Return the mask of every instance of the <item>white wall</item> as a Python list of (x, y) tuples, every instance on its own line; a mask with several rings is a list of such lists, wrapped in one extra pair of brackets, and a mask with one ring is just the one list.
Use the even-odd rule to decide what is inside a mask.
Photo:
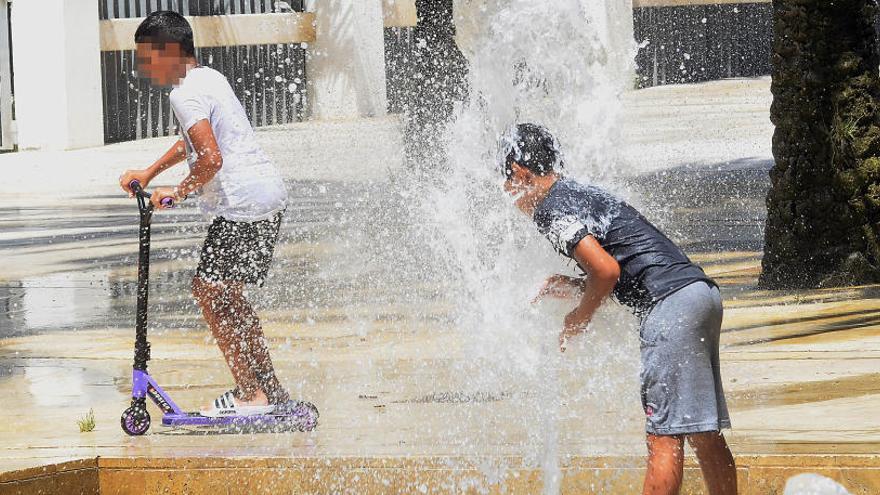
[[(14, 3), (12, 21), (16, 113), (19, 149), (63, 150), (102, 145), (104, 141), (100, 54), (100, 32), (96, 0), (19, 0)], [(385, 0), (308, 0), (307, 8), (316, 14), (317, 41), (309, 44), (307, 63), (310, 111), (314, 120), (340, 120), (385, 116), (387, 108), (384, 49)]]
[(16, 117), (19, 149), (43, 149), (60, 150), (102, 145), (104, 141), (103, 132), (103, 111), (97, 2), (93, 0), (20, 0), (13, 3), (12, 24)]

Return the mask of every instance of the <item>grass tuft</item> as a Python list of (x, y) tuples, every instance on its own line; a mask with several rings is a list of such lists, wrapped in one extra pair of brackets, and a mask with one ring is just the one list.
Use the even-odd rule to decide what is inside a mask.
[(93, 409), (90, 409), (81, 419), (77, 420), (77, 424), (81, 433), (90, 432), (95, 429), (96, 425), (95, 415)]

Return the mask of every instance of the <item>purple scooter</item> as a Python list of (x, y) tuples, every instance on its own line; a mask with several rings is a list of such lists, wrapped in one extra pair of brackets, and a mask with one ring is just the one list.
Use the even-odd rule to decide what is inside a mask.
[[(150, 234), (153, 207), (149, 200), (150, 194), (145, 192), (137, 180), (129, 185), (137, 198), (140, 214), (139, 254), (135, 351), (133, 373), (132, 401), (130, 407), (125, 410), (121, 418), (122, 429), (129, 435), (143, 435), (150, 428), (150, 416), (146, 407), (146, 397), (150, 398), (163, 413), (162, 425), (173, 427), (223, 427), (238, 431), (311, 431), (317, 426), (318, 410), (313, 404), (301, 401), (293, 401), (277, 406), (273, 413), (260, 415), (208, 417), (199, 413), (183, 411), (159, 385), (146, 369), (150, 356), (150, 345), (147, 339), (147, 315), (149, 284)], [(168, 207), (173, 206), (173, 198), (162, 198), (162, 204)]]

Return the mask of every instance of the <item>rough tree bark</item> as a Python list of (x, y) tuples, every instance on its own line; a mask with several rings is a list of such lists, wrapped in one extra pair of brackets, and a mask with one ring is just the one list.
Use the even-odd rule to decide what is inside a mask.
[(772, 187), (767, 198), (768, 213), (761, 285), (771, 288), (802, 288), (880, 282), (880, 245), (878, 241), (880, 209), (880, 74), (874, 25), (878, 10), (873, 0), (774, 0), (774, 32), (771, 119), (776, 128), (773, 138), (774, 167), (771, 172)]

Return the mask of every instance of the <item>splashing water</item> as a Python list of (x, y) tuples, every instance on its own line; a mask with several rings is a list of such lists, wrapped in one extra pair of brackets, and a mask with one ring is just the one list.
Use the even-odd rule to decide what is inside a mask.
[(627, 87), (627, 74), (631, 73), (634, 47), (630, 45), (616, 46), (613, 32), (619, 23), (609, 17), (615, 14), (612, 3), (570, 0), (548, 3), (523, 0), (486, 2), (462, 1), (456, 7), (456, 21), (458, 25), (477, 24), (481, 26), (459, 36), (459, 42), (470, 61), (471, 100), (467, 103), (451, 133), (451, 156), (474, 160), (480, 154), (485, 164), (485, 151), (493, 148), (501, 131), (514, 122), (536, 121), (547, 125), (562, 143), (569, 165), (576, 174), (589, 174), (592, 180), (607, 178), (616, 168), (621, 115), (620, 92)]
[[(605, 307), (593, 321), (593, 334), (582, 339), (581, 346), (560, 357), (556, 340), (565, 313), (575, 302), (530, 304), (542, 282), (553, 273), (579, 274), (577, 267), (556, 255), (550, 245), (539, 237), (531, 220), (513, 210), (512, 200), (504, 193), (496, 153), (499, 137), (511, 124), (530, 121), (546, 125), (561, 142), (569, 176), (610, 187), (618, 161), (620, 94), (626, 83), (621, 67), (628, 67), (632, 58), (631, 46), (610, 47), (611, 9), (600, 2), (569, 0), (538, 2), (527, 0), (477, 2), (462, 0), (455, 6), (460, 45), (469, 59), (469, 100), (462, 104), (446, 134), (445, 156), (436, 160), (449, 168), (431, 175), (419, 193), (425, 200), (420, 215), (429, 220), (423, 228), (436, 260), (448, 274), (448, 289), (455, 306), (455, 326), (461, 333), (467, 364), (457, 371), (466, 376), (464, 387), (498, 393), (511, 389), (521, 391), (522, 421), (527, 427), (526, 461), (543, 468), (545, 493), (560, 492), (560, 444), (566, 441), (560, 423), (584, 417), (583, 407), (608, 410), (609, 403), (636, 396), (635, 375), (638, 369), (633, 320), (623, 308)], [(632, 412), (639, 402), (635, 399), (611, 408)], [(483, 431), (496, 436), (500, 434), (487, 417)], [(616, 425), (596, 424), (596, 428), (612, 432)], [(626, 394), (614, 393), (627, 386)]]
[[(455, 12), (480, 26), (464, 49), (470, 59), (469, 100), (460, 105), (441, 139), (447, 142), (443, 154), (422, 171), (385, 183), (336, 186), (307, 182), (292, 184), (287, 243), (279, 249), (268, 287), (256, 294), (258, 311), (268, 326), (296, 325), (298, 331), (315, 327), (363, 336), (384, 325), (378, 315), (409, 317), (408, 308), (420, 308), (411, 322), (443, 326), (434, 298), (451, 307), (449, 326), (455, 330), (460, 349), (448, 349), (454, 368), (449, 382), (426, 383), (425, 402), (471, 404), (441, 410), (452, 418), (441, 431), (423, 433), (446, 441), (461, 430), (460, 440), (449, 448), (476, 459), (502, 445), (504, 453), (523, 453), (527, 463), (544, 470), (544, 492), (557, 494), (561, 487), (561, 468), (567, 455), (596, 453), (593, 438), (607, 438), (627, 428), (620, 416), (638, 420), (636, 332), (627, 311), (610, 304), (596, 316), (590, 332), (563, 355), (558, 352), (557, 336), (571, 301), (530, 304), (544, 279), (554, 273), (579, 274), (575, 266), (559, 257), (503, 191), (496, 158), (498, 136), (514, 122), (534, 121), (544, 124), (560, 139), (570, 176), (613, 189), (618, 162), (620, 107), (619, 92), (628, 84), (620, 69), (631, 61), (629, 49), (612, 44), (610, 11), (605, 5), (569, 0), (538, 2), (527, 0), (463, 2)], [(187, 288), (199, 251), (201, 231), (194, 228), (195, 219), (186, 217), (174, 234), (191, 240), (186, 248), (163, 247), (160, 235), (154, 248), (153, 337), (179, 333), (179, 329), (205, 329), (200, 313)], [(347, 382), (320, 381), (303, 391), (303, 383), (318, 375), (288, 376), (294, 396), (340, 395)], [(381, 384), (385, 373), (408, 374), (408, 365), (388, 355), (389, 365), (351, 354)], [(287, 338), (280, 351), (307, 357), (310, 370), (319, 368), (318, 352), (337, 352), (332, 344), (309, 354), (308, 346)], [(490, 482), (503, 483), (511, 471), (497, 455), (477, 466)], [(229, 383), (228, 371), (219, 365), (205, 377), (217, 384)], [(568, 428), (573, 423), (587, 423), (596, 436), (580, 437), (585, 428)], [(172, 223), (168, 217), (158, 217), (155, 234)], [(131, 292), (123, 301), (121, 314), (130, 315)], [(454, 423), (459, 414), (467, 414), (467, 428)], [(158, 289), (164, 284), (182, 289), (172, 292)], [(516, 407), (493, 407), (500, 400)]]
[(831, 479), (817, 474), (807, 473), (794, 476), (787, 481), (785, 488), (784, 495), (849, 495), (849, 492), (842, 486)]

